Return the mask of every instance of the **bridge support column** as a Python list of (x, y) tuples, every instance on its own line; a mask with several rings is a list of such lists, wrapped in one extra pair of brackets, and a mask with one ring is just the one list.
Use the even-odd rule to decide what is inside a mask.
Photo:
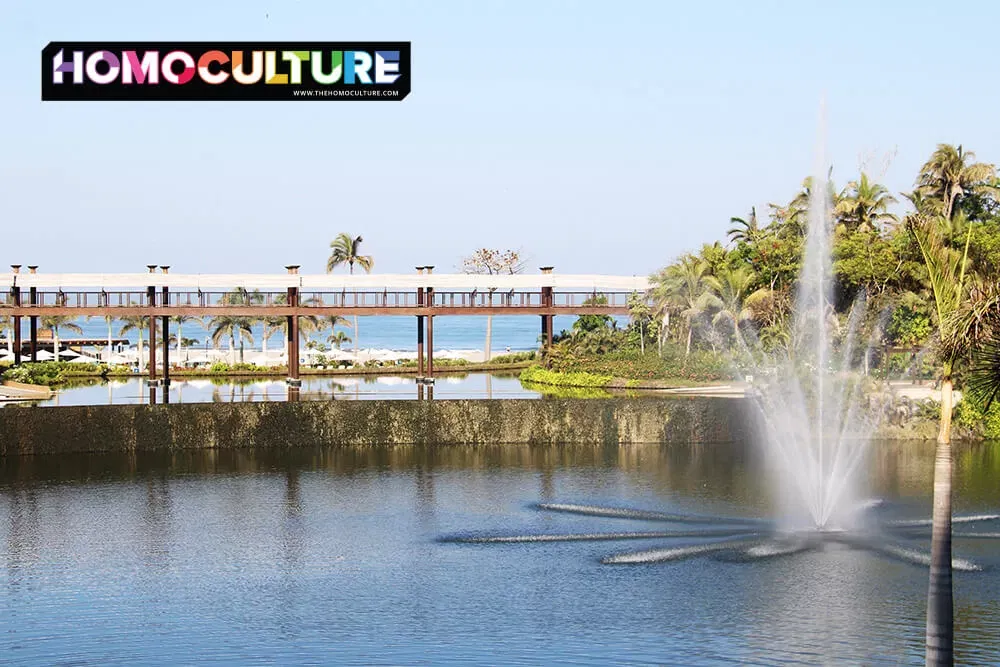
[[(156, 326), (156, 318), (153, 312), (156, 302), (156, 290), (155, 286), (151, 285), (147, 287), (147, 305), (149, 309), (148, 324), (149, 352), (148, 367), (148, 375), (147, 384), (151, 387), (150, 394), (150, 401), (155, 403), (155, 391), (153, 388), (158, 385), (156, 362), (156, 349), (157, 345)], [(150, 274), (154, 273), (157, 265), (147, 265)]]
[(426, 382), (433, 382), (433, 316), (427, 316), (427, 355), (426, 378)]
[(417, 378), (418, 382), (422, 380), (424, 375), (424, 316), (416, 316), (417, 324)]
[[(547, 350), (552, 346), (553, 328), (553, 314), (542, 314), (542, 343), (543, 349)], [(554, 304), (553, 297), (553, 290), (551, 286), (543, 286), (541, 289), (541, 304), (543, 308), (552, 308)], [(553, 266), (540, 267), (542, 274), (547, 275), (552, 274)]]
[[(299, 292), (297, 286), (287, 288), (287, 304), (293, 310), (293, 314), (288, 316), (286, 329), (288, 344), (288, 376), (286, 381), (289, 386), (288, 400), (298, 400), (301, 383), (299, 372), (299, 318), (298, 314), (299, 300)], [(285, 267), (290, 275), (298, 274), (299, 265), (290, 265)]]
[[(427, 361), (425, 383), (434, 383), (433, 374), (433, 350), (434, 346), (433, 337), (433, 315), (426, 316), (427, 328)], [(434, 302), (434, 289), (431, 287), (427, 287), (424, 293), (424, 305), (428, 307), (432, 307)], [(432, 271), (434, 266), (427, 266), (426, 269), (429, 275)]]
[[(37, 334), (38, 316), (31, 316), (29, 319), (29, 347), (30, 357), (32, 362), (37, 362), (37, 353), (38, 349), (37, 340)], [(33, 286), (29, 288), (29, 304), (34, 307), (38, 305), (37, 292), (37, 287)], [(38, 266), (37, 265), (28, 265), (29, 274), (36, 274)]]
[[(417, 327), (417, 373), (416, 380), (418, 384), (422, 383), (424, 378), (424, 316), (416, 315)], [(424, 301), (424, 287), (417, 287), (417, 306), (422, 308), (425, 304)], [(422, 275), (425, 269), (424, 265), (416, 267), (418, 275)], [(421, 387), (418, 392), (418, 398), (423, 398), (423, 391)]]
[[(14, 365), (20, 365), (22, 361), (21, 348), (21, 317), (15, 314), (12, 318), (14, 361)], [(19, 308), (21, 305), (21, 300), (20, 287), (16, 285), (12, 288), (11, 293), (15, 307)], [(10, 265), (15, 276), (20, 273), (20, 265)]]
[[(161, 324), (162, 342), (162, 383), (164, 387), (168, 387), (170, 383), (169, 336), (169, 316), (162, 316)], [(165, 307), (169, 305), (169, 290), (167, 286), (162, 286), (162, 301), (161, 305)], [(164, 401), (169, 403), (168, 394), (168, 389), (164, 389)], [(169, 266), (160, 266), (161, 269), (164, 274), (168, 273)]]

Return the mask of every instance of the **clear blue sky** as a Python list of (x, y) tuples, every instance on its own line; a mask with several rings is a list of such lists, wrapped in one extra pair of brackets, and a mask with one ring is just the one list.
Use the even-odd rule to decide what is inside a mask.
[[(812, 168), (819, 100), (824, 93), (828, 102), (829, 151), (839, 185), (856, 174), (860, 154), (898, 151), (883, 179), (893, 192), (910, 188), (917, 169), (938, 142), (963, 143), (985, 161), (1000, 162), (995, 35), (1000, 9), (995, 3), (885, 2), (515, 2), (262, 0), (86, 3), (66, 0), (6, 0), (0, 6), (0, 119), (0, 263), (38, 263), (47, 271), (141, 271), (146, 263), (170, 264), (179, 272), (272, 272), (291, 262), (310, 272), (324, 271), (329, 242), (340, 230), (362, 235), (379, 272), (409, 272), (416, 263), (452, 270), (462, 255), (480, 246), (521, 247), (536, 266), (552, 263), (558, 272), (650, 273), (690, 248), (722, 237), (731, 216), (790, 198)], [(403, 103), (40, 103), (40, 49), (51, 40), (121, 40), (407, 40), (413, 42), (413, 92)]]

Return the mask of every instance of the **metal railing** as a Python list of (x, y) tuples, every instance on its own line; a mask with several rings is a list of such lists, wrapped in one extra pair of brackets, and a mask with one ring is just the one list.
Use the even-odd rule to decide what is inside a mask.
[[(213, 292), (195, 291), (172, 291), (165, 294), (159, 288), (151, 295), (146, 291), (37, 291), (33, 305), (27, 292), (20, 294), (20, 308), (45, 307), (114, 308), (119, 307), (191, 307), (214, 308), (237, 307), (279, 307), (288, 305), (287, 293), (238, 290)], [(537, 308), (546, 305), (543, 291), (505, 290), (433, 291), (425, 295), (425, 306), (449, 308)], [(352, 308), (418, 308), (418, 297), (415, 291), (342, 290), (338, 291), (307, 291), (299, 293), (299, 307)], [(631, 292), (581, 291), (552, 291), (551, 306), (557, 308), (603, 307), (620, 309), (627, 306)], [(12, 294), (2, 294), (0, 298), (0, 309), (15, 307)]]

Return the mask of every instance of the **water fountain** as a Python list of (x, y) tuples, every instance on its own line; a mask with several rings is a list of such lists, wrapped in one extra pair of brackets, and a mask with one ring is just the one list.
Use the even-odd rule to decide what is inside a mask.
[[(750, 397), (758, 405), (762, 423), (758, 439), (767, 460), (778, 512), (770, 519), (693, 516), (633, 509), (554, 503), (539, 504), (539, 510), (621, 519), (702, 526), (691, 530), (534, 535), (495, 535), (473, 534), (446, 537), (444, 542), (489, 543), (700, 538), (698, 542), (611, 554), (601, 561), (608, 564), (631, 564), (670, 561), (710, 554), (732, 560), (752, 560), (783, 556), (836, 544), (863, 549), (919, 565), (929, 565), (929, 555), (904, 541), (929, 535), (931, 520), (902, 521), (885, 519), (880, 513), (880, 501), (863, 501), (862, 473), (872, 437), (880, 423), (881, 411), (869, 409), (855, 359), (857, 352), (869, 352), (860, 346), (860, 324), (866, 308), (863, 299), (855, 303), (845, 330), (835, 342), (831, 330), (836, 326), (832, 306), (831, 203), (821, 121), (819, 149), (811, 185), (805, 251), (797, 287), (791, 341), (785, 353), (767, 356), (744, 346), (745, 353), (756, 358)], [(1000, 521), (1000, 513), (953, 518), (954, 524)], [(954, 558), (954, 570), (973, 571), (979, 567), (966, 559)], [(970, 538), (996, 538), (1000, 532), (955, 533)]]

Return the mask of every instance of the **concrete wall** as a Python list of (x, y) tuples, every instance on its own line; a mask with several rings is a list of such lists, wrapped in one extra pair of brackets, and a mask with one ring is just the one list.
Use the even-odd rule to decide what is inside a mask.
[(748, 439), (752, 406), (746, 400), (714, 398), (613, 398), (609, 399), (477, 400), (394, 400), (161, 405), (81, 406), (0, 409), (0, 455), (79, 452), (333, 445), (357, 446), (416, 443), (452, 444), (555, 443), (607, 444), (661, 442), (716, 442)]

